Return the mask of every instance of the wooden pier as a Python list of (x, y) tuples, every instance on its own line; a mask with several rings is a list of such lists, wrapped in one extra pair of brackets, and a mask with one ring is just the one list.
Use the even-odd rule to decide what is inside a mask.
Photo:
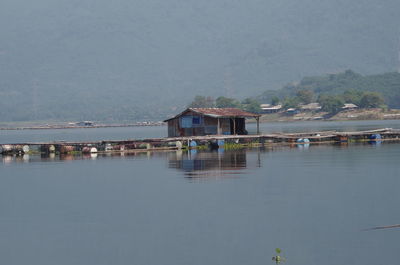
[(338, 143), (370, 141), (400, 141), (400, 129), (383, 128), (382, 129), (366, 131), (346, 132), (329, 131), (300, 133), (277, 133), (253, 135), (219, 135), (199, 136), (183, 137), (161, 138), (138, 139), (124, 140), (109, 140), (86, 142), (69, 142), (65, 141), (49, 142), (34, 142), (16, 143), (0, 144), (0, 153), (4, 155), (20, 155), (28, 153), (39, 153), (43, 154), (56, 153), (62, 154), (75, 153), (96, 153), (119, 152), (158, 151), (159, 150), (175, 150), (185, 148), (203, 148), (205, 147), (218, 148), (226, 146), (252, 146), (296, 144), (311, 144)]

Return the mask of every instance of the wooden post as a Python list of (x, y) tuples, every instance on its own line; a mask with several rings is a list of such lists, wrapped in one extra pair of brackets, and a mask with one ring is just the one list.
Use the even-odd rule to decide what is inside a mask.
[(233, 118), (233, 134), (236, 135), (237, 134), (236, 131), (236, 118)]
[(220, 123), (220, 118), (217, 118), (218, 123), (217, 128), (217, 134), (220, 135), (221, 134)]
[(259, 117), (256, 118), (257, 124), (257, 134), (260, 134), (259, 123)]

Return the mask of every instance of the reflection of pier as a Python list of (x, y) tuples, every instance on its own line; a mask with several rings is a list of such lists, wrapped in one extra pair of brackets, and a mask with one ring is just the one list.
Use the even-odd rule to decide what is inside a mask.
[(137, 158), (146, 158), (163, 157), (165, 156), (164, 152), (153, 152), (144, 150), (146, 151), (140, 152), (120, 152), (98, 153), (65, 153), (59, 154), (53, 153), (31, 154), (8, 154), (0, 156), (1, 160), (4, 164), (18, 163), (53, 162), (62, 161), (85, 160), (91, 160), (113, 158), (130, 158), (128, 159)]
[(249, 167), (259, 167), (259, 152), (253, 152), (254, 158), (249, 161), (247, 150), (243, 149), (228, 151), (221, 151), (221, 149), (218, 151), (210, 152), (193, 150), (187, 151), (178, 151), (169, 153), (169, 167), (178, 169), (184, 171), (186, 175), (193, 178), (198, 177), (212, 177), (221, 176), (227, 174), (231, 175), (236, 173)]

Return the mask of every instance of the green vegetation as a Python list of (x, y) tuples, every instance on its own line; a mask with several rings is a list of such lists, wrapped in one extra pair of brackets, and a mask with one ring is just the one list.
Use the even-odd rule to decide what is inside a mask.
[(213, 98), (209, 97), (207, 97), (196, 95), (198, 96), (195, 96), (194, 100), (190, 103), (189, 107), (194, 108), (208, 108), (213, 107), (215, 106), (215, 102)]
[(281, 89), (276, 91), (268, 90), (258, 97), (258, 101), (269, 102), (273, 99), (276, 100), (276, 97), (283, 100), (285, 106), (294, 107), (301, 103), (307, 104), (317, 96), (319, 102), (324, 104), (323, 109), (328, 109), (331, 111), (337, 111), (336, 105), (343, 101), (343, 103), (352, 103), (362, 108), (373, 108), (382, 107), (386, 104), (391, 108), (400, 108), (400, 73), (395, 72), (376, 75), (363, 75), (356, 73), (351, 70), (346, 70), (345, 72), (312, 77), (305, 77), (298, 83), (292, 83), (285, 86)]
[(282, 262), (286, 261), (286, 258), (285, 258), (281, 256), (280, 257), (281, 249), (279, 248), (277, 248), (275, 249), (276, 255), (272, 257), (272, 260), (275, 261), (276, 264), (280, 264)]
[(218, 108), (227, 108), (229, 107), (240, 108), (241, 106), (240, 102), (235, 99), (231, 98), (226, 98), (228, 97), (219, 96), (215, 101), (215, 106)]
[(308, 104), (313, 102), (314, 98), (314, 92), (310, 90), (306, 89), (302, 90), (297, 91), (296, 96), (296, 97), (299, 101), (300, 102), (304, 104)]
[(384, 104), (384, 100), (381, 94), (376, 92), (368, 92), (363, 94), (360, 100), (359, 106), (363, 108), (375, 108), (382, 107)]
[(250, 112), (257, 113), (261, 111), (260, 104), (260, 102), (258, 100), (250, 98), (245, 98), (247, 99), (243, 100), (240, 108), (246, 111)]
[(280, 99), (276, 96), (274, 96), (271, 98), (271, 102), (270, 100), (271, 105), (278, 105), (280, 103)]
[(215, 101), (210, 97), (200, 96), (196, 96), (189, 107), (236, 107), (251, 112), (258, 113), (261, 111), (260, 106), (260, 102), (271, 102), (271, 104), (276, 105), (281, 102), (284, 109), (294, 108), (314, 102), (318, 102), (321, 106), (321, 110), (331, 114), (335, 114), (341, 111), (344, 103), (351, 103), (356, 105), (361, 108), (385, 108), (387, 104), (390, 108), (400, 108), (400, 73), (390, 73), (379, 75), (364, 76), (356, 73), (350, 70), (346, 70), (345, 72), (314, 77), (306, 77), (296, 84), (288, 84), (281, 89), (276, 91), (267, 91), (257, 98), (247, 98), (241, 101), (232, 98), (222, 97), (218, 97)]
[(321, 110), (324, 111), (334, 114), (339, 112), (342, 108), (345, 102), (343, 100), (340, 96), (334, 95), (320, 95), (319, 99), (318, 97), (318, 102), (321, 106)]
[(231, 142), (225, 142), (224, 146), (222, 147), (226, 150), (232, 150), (243, 149), (245, 147), (244, 144)]
[(288, 97), (283, 100), (283, 108), (286, 109), (292, 108), (296, 108), (298, 107), (300, 103), (298, 99), (299, 98), (293, 97)]
[(208, 97), (196, 95), (193, 100), (188, 106), (188, 107), (199, 108), (208, 108), (212, 107), (225, 108), (232, 107), (241, 109), (250, 112), (257, 113), (261, 111), (260, 107), (260, 103), (257, 99), (251, 98), (247, 98), (242, 101), (241, 102), (235, 99), (221, 96), (219, 97), (215, 100), (211, 97)]

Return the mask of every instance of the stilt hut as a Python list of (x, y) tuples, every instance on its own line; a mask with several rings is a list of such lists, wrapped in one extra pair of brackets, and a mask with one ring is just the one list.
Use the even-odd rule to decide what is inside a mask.
[(247, 134), (245, 123), (245, 118), (255, 118), (257, 122), (257, 133), (259, 133), (259, 119), (260, 115), (248, 112), (235, 108), (189, 108), (172, 118), (165, 120), (168, 124), (168, 137), (202, 136), (205, 135), (243, 135)]

